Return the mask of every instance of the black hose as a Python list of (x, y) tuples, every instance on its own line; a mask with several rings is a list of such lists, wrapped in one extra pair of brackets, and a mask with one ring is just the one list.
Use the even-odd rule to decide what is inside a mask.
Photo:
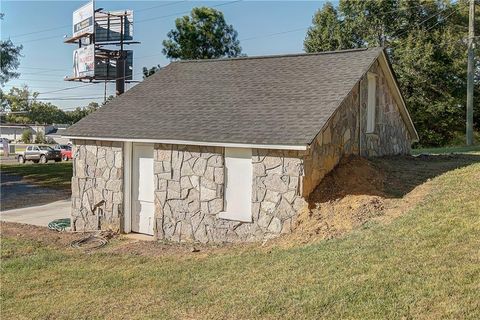
[(107, 239), (101, 236), (95, 235), (88, 235), (90, 236), (81, 239), (72, 241), (71, 243), (71, 247), (77, 249), (81, 248), (90, 249), (96, 249), (100, 248), (104, 246), (108, 243)]

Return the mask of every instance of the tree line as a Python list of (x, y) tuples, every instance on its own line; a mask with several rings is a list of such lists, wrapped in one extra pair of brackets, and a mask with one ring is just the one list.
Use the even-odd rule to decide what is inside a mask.
[[(389, 57), (407, 105), (420, 137), (420, 146), (440, 146), (448, 144), (465, 134), (466, 77), (466, 41), (468, 21), (468, 6), (466, 0), (461, 0), (454, 2), (447, 0), (340, 0), (337, 5), (327, 2), (313, 16), (312, 23), (305, 36), (303, 49), (307, 52), (316, 52), (382, 46)], [(213, 59), (225, 57), (237, 57), (243, 55), (237, 32), (232, 25), (227, 23), (222, 12), (211, 8), (199, 7), (192, 9), (191, 14), (175, 20), (175, 27), (167, 33), (167, 39), (163, 41), (163, 52), (166, 57), (172, 59)], [(480, 128), (480, 89), (478, 85), (480, 78), (480, 68), (476, 67), (475, 85), (474, 127), (477, 132)], [(158, 65), (150, 68), (143, 67), (144, 78), (151, 76), (160, 69)], [(10, 76), (4, 73), (4, 66), (2, 62), (2, 79)], [(8, 60), (11, 66), (15, 64), (15, 60)], [(5, 52), (2, 45), (2, 59)], [(82, 115), (79, 109), (78, 118)]]
[[(77, 107), (72, 110), (64, 110), (48, 102), (38, 101), (38, 92), (33, 92), (26, 86), (21, 88), (13, 87), (7, 93), (0, 91), (2, 106), (2, 110), (8, 110), (2, 118), (8, 123), (27, 124), (72, 124), (78, 121), (87, 115), (97, 110), (101, 105), (96, 102), (90, 102), (86, 107)], [(110, 96), (108, 100), (112, 100), (113, 96)]]

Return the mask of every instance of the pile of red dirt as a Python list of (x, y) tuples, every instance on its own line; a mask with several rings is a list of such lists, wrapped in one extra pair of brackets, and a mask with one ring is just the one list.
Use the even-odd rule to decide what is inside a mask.
[(279, 242), (285, 245), (314, 242), (318, 240), (339, 237), (361, 226), (367, 222), (373, 220), (386, 222), (406, 211), (423, 198), (426, 193), (421, 186), (402, 198), (389, 198), (389, 193), (386, 189), (387, 176), (385, 170), (379, 165), (366, 159), (357, 157), (351, 157), (341, 161), (339, 165), (325, 177), (308, 199), (308, 207), (300, 212), (295, 222), (292, 234), (286, 235), (280, 238)]

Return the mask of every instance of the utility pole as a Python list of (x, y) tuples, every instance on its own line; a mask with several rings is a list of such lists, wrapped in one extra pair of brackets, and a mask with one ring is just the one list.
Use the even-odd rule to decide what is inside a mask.
[(470, 0), (469, 11), (469, 22), (468, 45), (468, 54), (467, 77), (467, 99), (466, 122), (466, 144), (470, 147), (473, 143), (473, 102), (474, 80), (474, 69), (475, 65), (474, 58), (474, 40), (475, 36), (474, 27), (475, 5), (475, 0)]

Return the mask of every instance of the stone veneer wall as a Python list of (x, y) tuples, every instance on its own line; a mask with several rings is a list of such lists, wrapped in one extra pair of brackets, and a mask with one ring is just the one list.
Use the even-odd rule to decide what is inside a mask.
[(368, 81), (366, 76), (360, 81), (361, 93), (361, 126), (362, 130), (361, 147), (361, 155), (371, 157), (376, 156), (410, 154), (412, 139), (401, 115), (397, 104), (390, 90), (385, 74), (377, 61), (369, 70), (377, 75), (377, 97), (375, 123), (375, 132), (366, 134), (365, 130), (367, 122)]
[(313, 191), (327, 173), (329, 173), (339, 162), (342, 157), (359, 153), (358, 147), (359, 135), (358, 115), (359, 109), (359, 90), (358, 84), (350, 93), (328, 122), (323, 129), (314, 140), (310, 147), (309, 152), (305, 157), (305, 175), (303, 185), (303, 195), (306, 197)]
[(377, 96), (375, 124), (375, 133), (365, 133), (368, 95), (368, 80), (366, 74), (354, 88), (314, 140), (311, 145), (309, 152), (305, 157), (305, 175), (303, 185), (303, 194), (306, 198), (316, 187), (327, 173), (331, 171), (339, 162), (342, 157), (350, 155), (375, 156), (410, 154), (411, 139), (407, 128), (403, 120), (397, 105), (392, 95), (382, 69), (377, 62), (370, 68), (370, 72), (377, 73)]
[(109, 229), (119, 232), (123, 223), (123, 154), (121, 142), (96, 141), (82, 140), (74, 141), (73, 155), (72, 200), (72, 229), (76, 231), (83, 230), (104, 230)]
[(303, 162), (297, 153), (285, 151), (253, 150), (253, 178), (252, 211), (253, 221), (249, 223), (219, 219), (217, 214), (223, 210), (224, 178), (224, 163), (223, 148), (179, 145), (156, 144), (154, 157), (155, 193), (155, 212), (156, 216), (155, 233), (157, 238), (178, 241), (225, 242), (256, 241), (275, 236), (283, 232), (290, 232), (292, 218), (300, 207), (305, 204), (300, 196)]
[(278, 150), (253, 149), (253, 168), (252, 209), (254, 220), (264, 238), (274, 237), (282, 233), (287, 233), (291, 232), (295, 216), (300, 209), (307, 205), (302, 196), (303, 180), (304, 172), (303, 153), (298, 151)]

